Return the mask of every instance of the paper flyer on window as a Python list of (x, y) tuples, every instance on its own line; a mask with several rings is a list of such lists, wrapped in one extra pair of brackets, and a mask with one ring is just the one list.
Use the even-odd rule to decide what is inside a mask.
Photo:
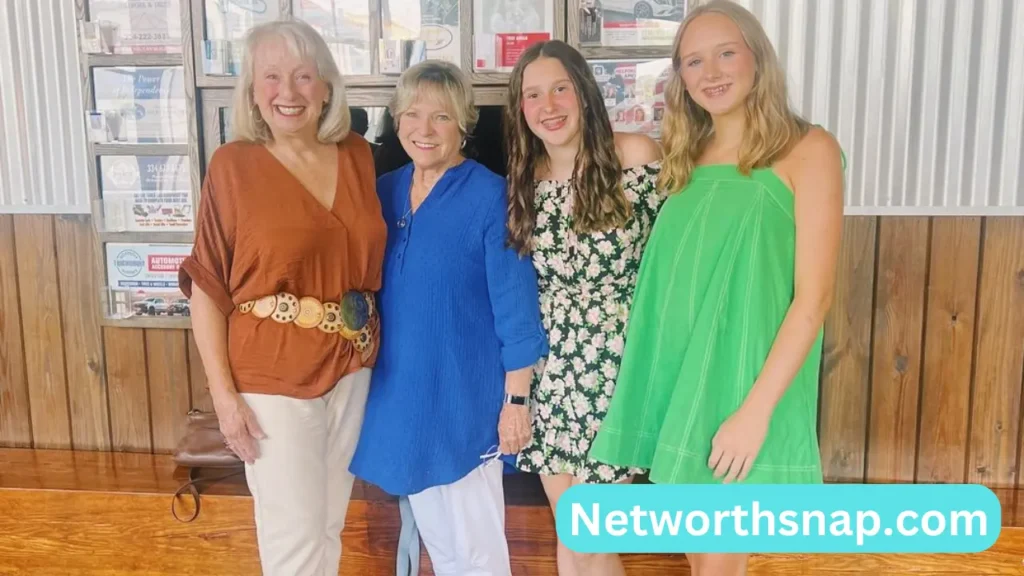
[(329, 46), (340, 71), (344, 75), (354, 75), (369, 74), (371, 69), (369, 45), (370, 41), (370, 24), (369, 3), (365, 0), (293, 0), (292, 7), (294, 18), (310, 24), (321, 34)]
[(91, 0), (88, 4), (89, 19), (82, 31), (84, 37), (98, 40), (99, 51), (118, 54), (182, 53), (181, 13), (180, 0)]
[(194, 224), (194, 213), (192, 197), (189, 160), (187, 156), (101, 156), (100, 161), (100, 172), (102, 187), (102, 199), (105, 230), (114, 232), (127, 231), (137, 232), (152, 231), (192, 231)]
[(664, 114), (664, 93), (671, 71), (671, 59), (659, 59), (650, 61), (590, 61), (591, 69), (602, 92), (607, 110), (612, 123), (613, 131), (642, 133), (656, 139), (660, 138), (662, 121)]
[(187, 143), (187, 106), (184, 87), (184, 73), (182, 67), (129, 67), (106, 67), (94, 69), (95, 109), (100, 115), (106, 128), (108, 141), (139, 143)]
[(403, 52), (401, 41), (418, 40), (423, 41), (425, 45), (424, 59), (443, 60), (460, 66), (461, 62), (460, 22), (460, 0), (382, 0), (383, 48), (381, 52), (382, 73), (399, 73), (406, 67), (417, 62), (402, 63), (400, 56)]
[(671, 45), (680, 22), (685, 14), (685, 0), (580, 0), (580, 44), (585, 45), (608, 46), (660, 46)]
[(106, 259), (109, 299), (109, 314), (114, 317), (123, 318), (134, 316), (162, 316), (189, 315), (187, 301), (178, 286), (178, 271), (182, 262), (191, 253), (192, 244), (107, 243), (106, 248)]
[(523, 51), (533, 44), (553, 38), (554, 24), (554, 0), (475, 0), (474, 9), (474, 69), (478, 71), (508, 73), (513, 69)]

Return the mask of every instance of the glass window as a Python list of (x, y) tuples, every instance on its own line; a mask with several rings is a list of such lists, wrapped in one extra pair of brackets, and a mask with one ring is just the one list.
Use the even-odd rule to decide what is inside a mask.
[(122, 66), (118, 67), (100, 67), (93, 70), (95, 109), (90, 118), (90, 131), (106, 137), (98, 141), (121, 143), (187, 143), (187, 106), (184, 87), (184, 73), (182, 67), (144, 67)]
[(189, 157), (180, 155), (149, 156), (111, 155), (100, 157), (101, 196), (104, 213), (104, 230), (113, 232), (193, 231), (194, 217), (191, 188)]
[(88, 5), (89, 21), (83, 24), (83, 50), (90, 52), (101, 52), (115, 54), (151, 54), (182, 53), (182, 14), (179, 0), (90, 0)]
[(510, 72), (524, 50), (535, 43), (554, 38), (554, 0), (474, 0), (474, 70), (486, 72)]
[(609, 46), (613, 47), (634, 46), (671, 46), (680, 22), (684, 16), (686, 0), (582, 0), (578, 14), (580, 25), (580, 44), (584, 46)]
[(203, 71), (206, 75), (237, 76), (241, 65), (243, 49), (241, 42), (248, 30), (259, 24), (280, 19), (279, 0), (205, 0), (205, 37), (203, 45)]
[(664, 113), (664, 92), (672, 70), (670, 58), (663, 59), (623, 61), (607, 60), (589, 62), (595, 78), (602, 91), (614, 131), (644, 133), (656, 139), (660, 138), (662, 121)]
[(369, 2), (365, 0), (293, 0), (293, 14), (295, 18), (308, 23), (320, 32), (330, 48), (341, 73), (345, 75), (367, 75), (371, 73), (370, 50), (370, 21)]
[[(460, 0), (382, 0), (382, 19), (383, 39), (381, 53), (381, 72), (387, 74), (401, 73), (405, 68), (423, 59), (441, 60), (461, 65)], [(422, 45), (409, 50), (405, 48), (412, 41), (420, 41)]]

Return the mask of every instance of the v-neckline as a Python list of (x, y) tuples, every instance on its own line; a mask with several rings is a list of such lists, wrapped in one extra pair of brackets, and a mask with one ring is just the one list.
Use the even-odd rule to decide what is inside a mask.
[(340, 193), (341, 176), (341, 153), (340, 146), (334, 144), (335, 152), (336, 173), (334, 189), (334, 193), (330, 207), (327, 206), (318, 199), (289, 168), (286, 164), (282, 161), (265, 145), (260, 146), (269, 157), (270, 157), (280, 170), (284, 172), (302, 192), (306, 197), (322, 210), (328, 213), (336, 219), (339, 219), (336, 209), (338, 205)]

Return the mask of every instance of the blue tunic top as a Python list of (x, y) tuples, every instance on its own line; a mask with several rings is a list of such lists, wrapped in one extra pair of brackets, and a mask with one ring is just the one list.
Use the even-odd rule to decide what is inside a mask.
[(536, 275), (530, 259), (506, 247), (506, 185), (504, 179), (469, 158), (446, 172), (413, 215), (409, 212), (412, 164), (379, 177), (377, 185), (388, 233), (379, 303), (381, 322), (381, 346), (373, 373), (360, 439), (350, 467), (352, 473), (394, 495), (410, 495), (431, 487), (453, 483), (484, 462), (480, 457), (498, 450), (497, 424), (503, 405), (506, 372), (533, 365), (548, 352), (547, 337), (541, 322)]

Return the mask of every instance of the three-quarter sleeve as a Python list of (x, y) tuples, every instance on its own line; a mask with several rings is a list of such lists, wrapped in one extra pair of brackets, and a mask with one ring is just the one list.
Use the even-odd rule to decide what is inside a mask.
[(487, 283), (495, 322), (495, 330), (501, 345), (501, 356), (505, 371), (511, 371), (528, 367), (547, 354), (549, 350), (547, 336), (542, 325), (536, 272), (529, 257), (519, 255), (514, 248), (507, 246), (506, 209), (505, 193), (503, 189), (487, 211), (484, 232)]
[(186, 297), (191, 298), (193, 285), (197, 285), (210, 297), (225, 316), (230, 315), (235, 306), (230, 293), (230, 273), (234, 249), (235, 213), (232, 203), (223, 195), (219, 196), (211, 178), (208, 176), (202, 188), (199, 210), (196, 217), (196, 232), (192, 251), (180, 266), (178, 278), (180, 288)]

